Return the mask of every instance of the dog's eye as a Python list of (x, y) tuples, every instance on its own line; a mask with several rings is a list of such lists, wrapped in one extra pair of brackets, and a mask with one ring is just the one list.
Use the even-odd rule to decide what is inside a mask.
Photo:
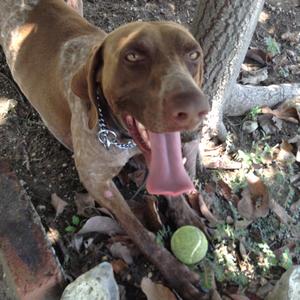
[(189, 53), (188, 56), (190, 60), (195, 61), (199, 59), (200, 55), (201, 55), (199, 51), (193, 51)]
[(139, 62), (143, 60), (144, 60), (145, 56), (142, 55), (136, 52), (129, 52), (131, 53), (127, 53), (125, 57), (126, 60), (130, 62)]

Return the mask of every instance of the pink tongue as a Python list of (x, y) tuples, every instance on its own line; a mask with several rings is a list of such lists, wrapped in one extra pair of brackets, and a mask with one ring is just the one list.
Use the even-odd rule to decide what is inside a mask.
[(180, 133), (178, 132), (166, 133), (160, 134), (149, 132), (149, 136), (151, 145), (151, 158), (149, 168), (149, 173), (146, 185), (148, 192), (152, 194), (169, 195), (178, 195), (190, 191), (194, 189), (193, 183), (186, 172), (183, 165), (182, 159), (181, 146)]

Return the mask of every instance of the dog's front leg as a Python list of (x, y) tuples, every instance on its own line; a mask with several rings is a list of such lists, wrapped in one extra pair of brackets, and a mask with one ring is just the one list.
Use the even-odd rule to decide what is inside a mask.
[(169, 284), (185, 299), (201, 299), (201, 294), (196, 286), (199, 282), (198, 275), (193, 272), (187, 267), (179, 262), (166, 248), (160, 246), (156, 243), (154, 234), (147, 230), (145, 228), (134, 215), (127, 203), (113, 182), (110, 181), (103, 185), (98, 186), (97, 190), (88, 190), (90, 194), (94, 197), (99, 204), (111, 211), (124, 230), (140, 250), (160, 271)]
[(199, 282), (198, 275), (193, 272), (186, 266), (182, 264), (166, 249), (156, 243), (155, 236), (144, 227), (135, 216), (121, 194), (112, 181), (113, 174), (118, 174), (121, 168), (134, 153), (126, 153), (126, 151), (121, 151), (110, 152), (104, 149), (96, 138), (96, 129), (89, 129), (87, 109), (82, 101), (73, 101), (71, 106), (73, 114), (71, 123), (75, 162), (80, 179), (91, 196), (102, 206), (106, 208), (113, 214), (124, 230), (144, 255), (157, 267), (168, 282), (183, 298), (188, 300), (201, 299), (201, 294), (196, 286)]

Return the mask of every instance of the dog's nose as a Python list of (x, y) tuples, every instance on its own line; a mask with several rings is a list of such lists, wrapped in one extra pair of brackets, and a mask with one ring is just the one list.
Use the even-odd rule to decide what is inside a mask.
[(172, 94), (167, 99), (167, 105), (169, 108), (169, 121), (175, 125), (186, 128), (190, 128), (195, 126), (202, 120), (204, 116), (208, 113), (209, 109), (208, 97), (200, 90), (194, 90), (192, 91), (180, 92)]

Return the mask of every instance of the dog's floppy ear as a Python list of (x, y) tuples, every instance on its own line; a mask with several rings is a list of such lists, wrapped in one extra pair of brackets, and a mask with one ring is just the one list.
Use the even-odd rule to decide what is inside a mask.
[(103, 62), (102, 57), (102, 48), (103, 47), (99, 46), (92, 49), (88, 58), (86, 62), (78, 71), (72, 78), (71, 87), (73, 93), (83, 100), (85, 100), (88, 107), (89, 124), (89, 128), (93, 128), (96, 126), (98, 118), (97, 104), (96, 93), (99, 86), (99, 80), (98, 75)]

